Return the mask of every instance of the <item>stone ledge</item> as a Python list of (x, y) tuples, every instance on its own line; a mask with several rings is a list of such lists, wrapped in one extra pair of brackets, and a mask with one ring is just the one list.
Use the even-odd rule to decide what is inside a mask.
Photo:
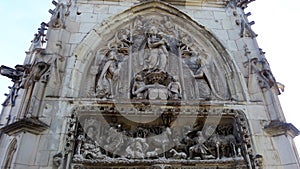
[(182, 168), (191, 168), (197, 167), (195, 168), (210, 167), (225, 166), (233, 168), (240, 167), (246, 167), (247, 165), (243, 157), (238, 157), (236, 158), (224, 158), (216, 160), (197, 160), (175, 159), (129, 159), (119, 158), (115, 159), (111, 158), (99, 159), (95, 160), (89, 159), (73, 159), (73, 161), (72, 165), (75, 166), (81, 166), (84, 168), (90, 169), (91, 168), (95, 169), (110, 168), (114, 168), (117, 166), (121, 168), (120, 166), (128, 167), (129, 166), (133, 167), (134, 166), (139, 168), (147, 166), (152, 167), (160, 165), (164, 165), (169, 166), (169, 167), (174, 166)]
[(273, 137), (283, 135), (289, 135), (294, 138), (300, 134), (300, 132), (293, 124), (289, 123), (283, 122), (276, 120), (277, 121), (272, 121), (267, 125), (264, 128), (265, 132)]
[(29, 118), (25, 118), (8, 125), (0, 129), (3, 133), (10, 135), (20, 132), (24, 132), (22, 131), (29, 132), (35, 134), (40, 134), (40, 133), (48, 128), (49, 128), (49, 126), (43, 122), (36, 118), (30, 117)]
[[(169, 3), (173, 5), (184, 6), (188, 6), (207, 7), (224, 7), (228, 4), (228, 0), (151, 0), (154, 1), (160, 1)], [(79, 3), (84, 3), (103, 4), (111, 4), (118, 5), (122, 3), (126, 2), (134, 4), (146, 2), (146, 0), (105, 0), (101, 1), (93, 0), (80, 0)]]
[(209, 7), (225, 7), (227, 3), (228, 2), (226, 2), (222, 0), (164, 0), (164, 2), (167, 2), (173, 5), (186, 6), (192, 6)]

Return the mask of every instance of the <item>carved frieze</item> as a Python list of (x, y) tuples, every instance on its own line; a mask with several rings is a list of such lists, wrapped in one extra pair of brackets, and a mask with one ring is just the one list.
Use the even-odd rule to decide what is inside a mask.
[[(175, 116), (168, 125), (164, 124), (162, 120), (157, 120), (147, 123), (135, 123), (123, 117), (112, 107), (93, 107), (86, 107), (76, 109), (71, 117), (68, 126), (68, 131), (66, 142), (66, 155), (73, 158), (73, 165), (80, 164), (84, 168), (89, 168), (90, 165), (97, 166), (96, 168), (100, 168), (106, 166), (110, 168), (114, 166), (134, 166), (147, 165), (145, 166), (163, 165), (187, 167), (195, 165), (210, 167), (217, 165), (232, 168), (238, 167), (245, 168), (250, 165), (254, 167), (254, 157), (252, 153), (252, 145), (245, 116), (241, 111), (226, 109), (216, 109), (207, 111), (206, 107), (194, 115), (185, 115), (185, 117), (196, 118), (195, 124), (179, 124)], [(222, 113), (218, 124), (214, 124), (207, 121), (210, 116), (216, 118), (216, 112)], [(161, 115), (158, 119), (164, 118)]]

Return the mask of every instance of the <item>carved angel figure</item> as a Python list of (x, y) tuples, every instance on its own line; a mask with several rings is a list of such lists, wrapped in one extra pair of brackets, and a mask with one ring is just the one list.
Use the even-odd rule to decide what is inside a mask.
[(108, 52), (107, 58), (108, 60), (104, 65), (98, 80), (97, 83), (96, 89), (96, 93), (97, 97), (104, 98), (112, 98), (113, 91), (113, 82), (116, 81), (119, 75), (120, 67), (118, 66), (117, 57), (117, 51), (113, 50), (112, 50)]
[(205, 70), (205, 64), (204, 66), (200, 58), (199, 57), (196, 61), (197, 67), (198, 67), (193, 76), (196, 80), (197, 86), (198, 86), (199, 94), (201, 97), (207, 98), (206, 99), (210, 98), (211, 93), (211, 89), (209, 85), (208, 80), (204, 72)]

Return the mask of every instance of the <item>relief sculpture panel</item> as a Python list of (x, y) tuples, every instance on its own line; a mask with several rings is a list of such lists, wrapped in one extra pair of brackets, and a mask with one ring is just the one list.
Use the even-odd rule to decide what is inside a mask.
[(132, 19), (131, 22), (124, 23), (121, 28), (106, 36), (106, 43), (102, 42), (95, 54), (88, 78), (91, 82), (87, 87), (89, 97), (94, 97), (106, 100), (115, 98), (130, 99), (137, 99), (186, 100), (227, 100), (231, 97), (227, 80), (224, 71), (222, 71), (224, 64), (220, 64), (221, 53), (216, 52), (213, 46), (198, 40), (186, 30), (177, 24), (174, 18), (167, 16), (161, 16), (153, 13), (146, 16), (138, 16)]
[[(246, 169), (255, 165), (255, 161), (252, 152), (252, 145), (247, 122), (243, 112), (235, 110), (218, 108), (211, 110), (204, 108), (199, 109), (197, 115), (186, 115), (185, 118), (196, 118), (195, 122), (191, 124), (187, 123), (177, 123), (176, 116), (169, 120), (169, 123), (164, 123), (164, 116), (158, 117), (158, 120), (147, 123), (137, 123), (129, 120), (119, 115), (113, 107), (86, 106), (77, 108), (74, 113), (74, 117), (75, 121), (69, 121), (73, 124), (69, 131), (68, 138), (74, 138), (74, 141), (69, 142), (68, 146), (73, 147), (69, 154), (73, 156), (73, 162), (74, 166), (83, 164), (83, 168), (95, 167), (98, 168), (112, 168), (118, 166), (132, 166), (140, 166), (141, 168), (154, 167), (159, 164), (161, 165), (178, 166), (182, 168), (188, 168), (197, 165), (204, 167), (234, 168), (238, 167)], [(219, 112), (219, 123), (215, 124), (208, 122), (213, 115), (216, 120), (216, 112)], [(128, 116), (133, 115), (132, 112), (128, 112)], [(210, 114), (214, 111), (214, 115)]]
[[(83, 84), (80, 96), (87, 102), (74, 102), (75, 109), (71, 121), (72, 125), (67, 132), (65, 154), (71, 162), (73, 168), (173, 168), (197, 168), (201, 167), (210, 168), (247, 168), (253, 165), (252, 144), (249, 138), (248, 124), (240, 111), (213, 107), (212, 103), (226, 102), (244, 98), (237, 93), (239, 87), (234, 78), (239, 78), (234, 72), (233, 62), (230, 62), (230, 57), (218, 42), (204, 27), (173, 14), (162, 9), (163, 15), (157, 11), (145, 9), (142, 16), (135, 13), (113, 24), (108, 23), (98, 30), (100, 40), (96, 43), (98, 47), (92, 51), (87, 52), (89, 61), (87, 65), (88, 69), (84, 78), (88, 82)], [(222, 161), (222, 165), (218, 164)]]

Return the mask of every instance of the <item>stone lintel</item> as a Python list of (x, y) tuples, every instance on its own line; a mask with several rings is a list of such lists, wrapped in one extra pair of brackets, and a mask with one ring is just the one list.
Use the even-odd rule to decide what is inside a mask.
[[(197, 101), (162, 101), (164, 100), (156, 101), (152, 101), (150, 104), (149, 100), (131, 100), (131, 102), (125, 100), (103, 101), (99, 101), (94, 102), (74, 101), (71, 102), (75, 105), (77, 112), (85, 113), (90, 114), (88, 113), (96, 112), (96, 114), (100, 112), (105, 114), (106, 113), (110, 114), (110, 113), (114, 114), (116, 112), (126, 112), (127, 115), (136, 115), (138, 109), (138, 113), (144, 112), (148, 115), (154, 114), (155, 116), (157, 109), (159, 112), (163, 111), (172, 112), (176, 113), (181, 112), (187, 115), (196, 115), (200, 112), (205, 113), (212, 115), (227, 114), (235, 113), (234, 109), (235, 110), (241, 110), (236, 107), (232, 107), (224, 102), (217, 102), (205, 101), (201, 102)], [(84, 107), (81, 105), (85, 103)]]
[(276, 136), (285, 135), (289, 135), (294, 138), (300, 134), (300, 132), (293, 124), (280, 121), (276, 120), (272, 121), (271, 121), (268, 125), (264, 127), (265, 132), (270, 135), (274, 137)]
[(21, 132), (29, 132), (35, 134), (39, 134), (43, 131), (47, 129), (49, 126), (43, 122), (36, 118), (28, 117), (30, 118), (25, 118), (8, 125), (0, 129), (0, 130), (6, 134), (10, 135)]

